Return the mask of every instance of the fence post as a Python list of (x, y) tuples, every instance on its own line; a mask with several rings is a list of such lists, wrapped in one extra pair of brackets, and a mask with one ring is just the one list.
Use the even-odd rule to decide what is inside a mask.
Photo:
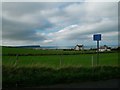
[(92, 64), (92, 68), (94, 65), (93, 54), (92, 56), (92, 62), (91, 60)]
[(16, 59), (14, 65), (15, 67), (16, 65), (18, 60), (18, 56), (20, 55), (16, 54)]

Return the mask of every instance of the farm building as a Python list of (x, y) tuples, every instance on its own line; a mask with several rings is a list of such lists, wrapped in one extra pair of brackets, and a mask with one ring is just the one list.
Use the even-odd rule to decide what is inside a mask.
[(74, 49), (75, 50), (83, 50), (84, 48), (85, 47), (81, 44), (77, 44)]
[(102, 46), (99, 48), (99, 51), (103, 52), (104, 51), (111, 51), (111, 48), (106, 45)]

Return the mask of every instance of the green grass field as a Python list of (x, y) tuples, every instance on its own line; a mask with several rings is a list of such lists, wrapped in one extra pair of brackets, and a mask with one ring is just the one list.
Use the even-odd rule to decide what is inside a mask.
[(63, 50), (54, 50), (56, 49), (48, 50), (50, 49), (46, 50), (38, 50), (27, 48), (13, 48), (3, 47), (2, 49), (2, 53), (5, 54), (33, 54), (46, 55), (52, 55), (65, 54), (78, 54), (83, 52), (77, 51), (64, 51), (63, 53)]
[[(39, 56), (17, 56), (19, 57), (13, 56), (3, 56), (3, 62), (2, 60), (3, 65), (14, 65), (16, 62), (17, 66), (40, 66), (53, 67), (58, 68), (62, 66), (62, 67), (67, 66), (82, 66), (86, 67), (88, 66), (92, 66), (92, 62), (93, 63), (95, 66), (97, 58), (95, 57), (98, 55), (94, 54), (83, 54), (79, 55), (55, 55)], [(103, 53), (99, 55), (99, 65), (118, 65), (118, 57), (117, 53)], [(93, 57), (93, 61), (92, 61), (92, 57)]]
[[(99, 56), (99, 66), (96, 66), (97, 56), (97, 54), (93, 51), (73, 51), (53, 50), (35, 50), (31, 49), (15, 48), (9, 48), (3, 47), (2, 50), (3, 51), (2, 56), (2, 63), (3, 83), (3, 87), (15, 87), (16, 85), (24, 87), (25, 86), (36, 86), (52, 84), (61, 83), (66, 83), (77, 82), (93, 80), (109, 79), (116, 78), (120, 78), (120, 71), (118, 63), (118, 52), (110, 52), (100, 53)], [(18, 55), (20, 56), (15, 56)], [(28, 54), (29, 52), (29, 56)], [(93, 67), (92, 65), (93, 63)]]

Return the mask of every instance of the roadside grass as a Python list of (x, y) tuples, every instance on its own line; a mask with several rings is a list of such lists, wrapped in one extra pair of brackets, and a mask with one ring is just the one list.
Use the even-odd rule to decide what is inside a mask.
[(63, 67), (58, 69), (52, 68), (43, 67), (39, 66), (39, 67), (34, 66), (30, 67), (21, 67), (5, 66), (3, 64), (3, 87), (28, 87), (45, 85), (58, 84), (62, 83), (62, 84), (66, 83), (79, 82), (87, 81), (102, 80), (109, 79), (120, 78), (120, 67), (114, 66), (106, 66), (90, 67)]

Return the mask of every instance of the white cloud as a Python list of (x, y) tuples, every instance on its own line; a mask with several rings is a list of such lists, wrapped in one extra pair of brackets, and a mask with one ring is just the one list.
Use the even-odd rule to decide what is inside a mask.
[(85, 2), (119, 2), (119, 0), (85, 0)]
[[(74, 39), (78, 39), (82, 37), (80, 36), (85, 36), (86, 38), (87, 34), (89, 37), (89, 34), (101, 33), (105, 33), (108, 32), (109, 29), (109, 32), (113, 32), (117, 32), (117, 28), (116, 29), (114, 28), (117, 27), (118, 26), (116, 24), (118, 23), (107, 19), (103, 19), (101, 22), (89, 24), (83, 25), (82, 26), (78, 25), (71, 25), (67, 27), (63, 28), (65, 29), (59, 30), (59, 31), (54, 33), (50, 33), (49, 35), (56, 38), (57, 39), (68, 39), (66, 40)], [(110, 33), (111, 37), (113, 33)], [(113, 30), (114, 29), (115, 29), (115, 31)]]
[(4, 2), (118, 2), (120, 0), (3, 0), (5, 1), (1, 1)]
[(53, 40), (44, 40), (43, 43), (49, 43), (53, 42)]
[[(113, 36), (113, 33), (117, 32), (117, 14), (118, 16), (117, 10), (118, 6), (116, 2), (110, 3), (111, 2), (103, 3), (104, 2), (96, 3), (98, 2), (91, 3), (86, 2), (75, 3), (77, 2), (71, 3), (42, 3), (25, 3), (23, 2), (19, 3), (4, 3), (3, 6), (3, 44), (6, 45), (12, 44), (12, 41), (14, 45), (19, 44), (21, 43), (25, 45), (27, 41), (29, 44), (33, 42), (37, 44), (49, 44), (60, 41), (59, 43), (64, 44), (71, 43), (72, 45), (72, 41), (81, 39), (81, 42), (85, 40), (89, 40), (92, 34), (97, 33), (102, 33), (104, 36), (109, 37), (109, 35), (105, 34), (108, 32), (113, 38), (117, 36), (115, 33)], [(20, 42), (20, 43), (15, 43), (15, 41)]]

